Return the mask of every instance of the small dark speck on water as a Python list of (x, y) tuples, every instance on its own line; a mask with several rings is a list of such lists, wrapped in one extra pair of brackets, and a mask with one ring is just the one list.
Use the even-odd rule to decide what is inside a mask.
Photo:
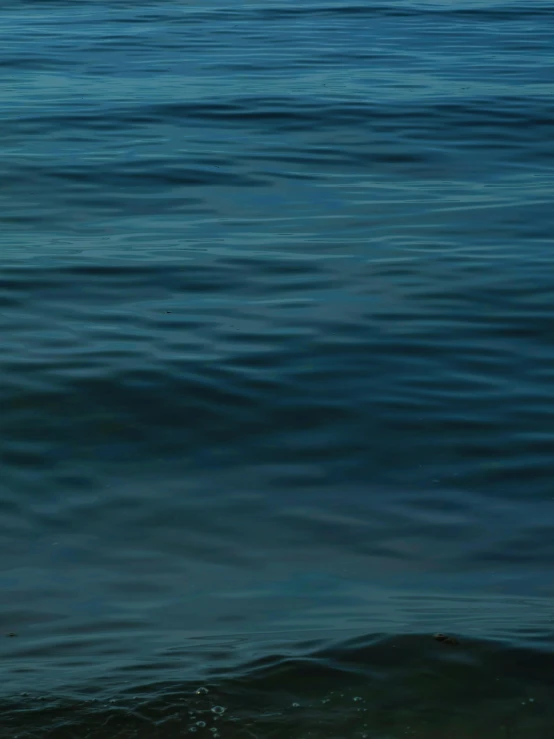
[(433, 636), (435, 640), (445, 644), (456, 646), (460, 643), (455, 637), (451, 637), (441, 633), (438, 633)]

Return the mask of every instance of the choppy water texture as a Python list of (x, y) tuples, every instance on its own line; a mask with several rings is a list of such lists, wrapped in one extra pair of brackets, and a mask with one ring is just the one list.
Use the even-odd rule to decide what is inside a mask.
[[(8, 0), (2, 4), (0, 31), (1, 154), (0, 159), (0, 634), (0, 737), (30, 737), (356, 737), (360, 739), (552, 739), (554, 659), (554, 259), (553, 255), (554, 97), (553, 7), (551, 2), (282, 0), (263, 2)], [(436, 631), (456, 635), (458, 646), (434, 641)]]

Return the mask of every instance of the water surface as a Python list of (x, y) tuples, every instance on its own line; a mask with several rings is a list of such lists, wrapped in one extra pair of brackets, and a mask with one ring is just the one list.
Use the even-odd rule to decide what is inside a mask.
[[(0, 537), (1, 633), (1, 689), (6, 737), (139, 736), (374, 737), (550, 737), (553, 642), (553, 288), (553, 11), (549, 2), (396, 1), (150, 2), (10, 1), (3, 9), (0, 36), (2, 127), (0, 167)], [(439, 630), (461, 641), (454, 649), (431, 638)]]

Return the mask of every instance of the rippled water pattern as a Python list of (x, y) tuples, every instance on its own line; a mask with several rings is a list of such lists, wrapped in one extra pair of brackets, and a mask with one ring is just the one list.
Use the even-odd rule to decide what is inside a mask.
[[(225, 736), (425, 738), (456, 736), (551, 739), (546, 698), (553, 650), (554, 449), (554, 206), (554, 10), (551, 2), (283, 0), (261, 2), (5, 0), (0, 22), (0, 588), (0, 634), (1, 685), (8, 736), (178, 736), (212, 713), (193, 693), (205, 680), (227, 708)], [(428, 653), (434, 631), (453, 633), (472, 647)], [(491, 723), (479, 723), (472, 691), (486, 676), (497, 688), (480, 694)], [(266, 669), (273, 695), (262, 699)], [(523, 671), (505, 674), (512, 656)]]

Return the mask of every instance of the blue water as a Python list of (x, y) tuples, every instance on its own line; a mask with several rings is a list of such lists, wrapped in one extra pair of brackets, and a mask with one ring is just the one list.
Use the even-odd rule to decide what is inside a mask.
[[(3, 5), (0, 28), (0, 578), (2, 737), (60, 737), (297, 737), (550, 739), (552, 734), (554, 510), (554, 257), (553, 253), (554, 13), (551, 2), (286, 0), (261, 2), (14, 0)], [(434, 631), (456, 636), (456, 647), (432, 639)]]

